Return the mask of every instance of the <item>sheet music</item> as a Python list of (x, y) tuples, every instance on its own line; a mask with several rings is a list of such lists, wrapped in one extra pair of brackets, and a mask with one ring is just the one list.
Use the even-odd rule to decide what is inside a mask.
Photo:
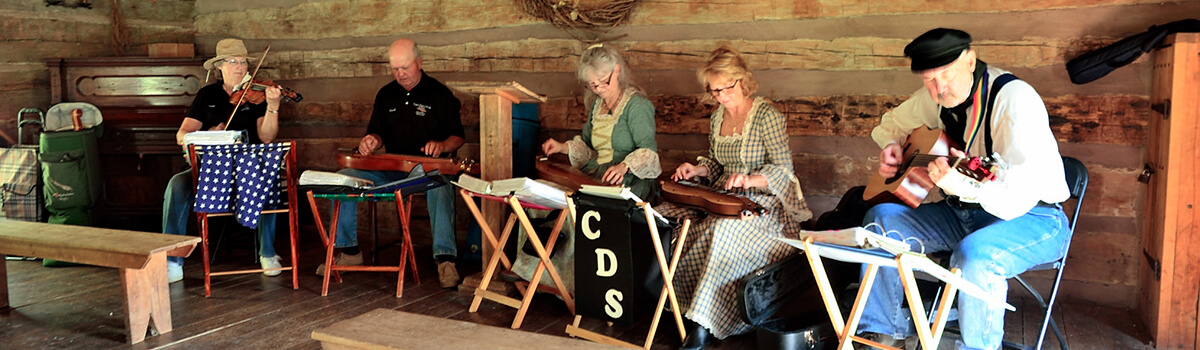
[(526, 177), (522, 177), (490, 181), (482, 180), (463, 173), (457, 181), (451, 181), (454, 185), (472, 192), (496, 196), (503, 196), (514, 195), (521, 201), (555, 209), (563, 209), (567, 208), (566, 197), (567, 190), (556, 184), (540, 180), (533, 180)]
[[(629, 187), (619, 186), (607, 186), (581, 185), (579, 192), (595, 196), (614, 199), (630, 199), (640, 203), (645, 202), (639, 197), (630, 191)], [(658, 212), (650, 207), (651, 214), (664, 224), (668, 224), (670, 222)]]

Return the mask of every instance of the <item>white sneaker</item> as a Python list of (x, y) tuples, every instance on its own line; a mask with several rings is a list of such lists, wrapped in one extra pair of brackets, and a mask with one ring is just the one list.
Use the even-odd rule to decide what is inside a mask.
[[(260, 264), (263, 269), (277, 269), (281, 268), (281, 259), (278, 255), (273, 257), (260, 257)], [(264, 275), (272, 277), (277, 276), (281, 274), (282, 270), (269, 270), (267, 271), (263, 271)]]
[(183, 269), (182, 264), (177, 265), (168, 261), (167, 272), (168, 283), (173, 283), (181, 281), (183, 278)]

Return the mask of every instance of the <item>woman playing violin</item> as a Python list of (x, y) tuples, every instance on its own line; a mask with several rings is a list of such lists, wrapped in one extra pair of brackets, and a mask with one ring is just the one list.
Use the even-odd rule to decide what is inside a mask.
[[(581, 135), (565, 142), (549, 139), (543, 143), (542, 150), (547, 155), (561, 153), (569, 155), (571, 166), (607, 184), (627, 187), (642, 200), (651, 201), (657, 194), (655, 178), (661, 174), (656, 139), (655, 108), (642, 91), (634, 85), (631, 71), (615, 46), (597, 43), (582, 52), (576, 74), (586, 88), (585, 101), (589, 117), (583, 126)], [(564, 238), (557, 241), (555, 251), (551, 258), (568, 288), (573, 291), (574, 281), (574, 225), (569, 223), (563, 227)], [(513, 268), (514, 272), (527, 280), (531, 278), (537, 259), (520, 248)], [(519, 245), (524, 246), (524, 231), (519, 237)], [(530, 213), (535, 218), (547, 213)]]
[(692, 323), (682, 349), (703, 349), (714, 337), (723, 338), (750, 330), (751, 326), (743, 322), (736, 307), (736, 282), (751, 272), (794, 253), (791, 247), (774, 238), (781, 235), (791, 237), (800, 229), (800, 223), (812, 217), (794, 175), (784, 116), (765, 98), (751, 96), (757, 91), (757, 81), (739, 52), (729, 46), (723, 46), (710, 53), (706, 64), (696, 72), (699, 81), (706, 89), (705, 100), (719, 102), (720, 106), (711, 115), (710, 149), (708, 157), (699, 157), (697, 163), (682, 163), (672, 174), (672, 180), (699, 180), (712, 189), (729, 191), (744, 196), (768, 209), (768, 214), (743, 220), (710, 216), (702, 211), (668, 203), (656, 207), (663, 215), (679, 219), (690, 218), (692, 223), (674, 281), (684, 315)]
[[(280, 87), (274, 86), (265, 89), (265, 103), (257, 104), (243, 102), (237, 108), (237, 114), (233, 113), (237, 101), (230, 101), (235, 88), (249, 75), (250, 63), (258, 59), (250, 56), (241, 39), (223, 39), (218, 42), (215, 57), (206, 61), (203, 66), (209, 70), (217, 70), (218, 82), (200, 88), (177, 133), (177, 143), (183, 146), (184, 134), (201, 130), (245, 130), (249, 144), (270, 143), (276, 138), (278, 131), (278, 111), (281, 99)], [(194, 187), (190, 168), (172, 176), (164, 195), (163, 222), (163, 233), (185, 235), (194, 199)], [(280, 260), (273, 246), (276, 223), (274, 214), (262, 216), (258, 227), (260, 242), (259, 256), (263, 269), (281, 267)], [(182, 280), (183, 258), (169, 257), (168, 268), (168, 278), (171, 283)], [(278, 276), (281, 270), (264, 271), (267, 276)]]

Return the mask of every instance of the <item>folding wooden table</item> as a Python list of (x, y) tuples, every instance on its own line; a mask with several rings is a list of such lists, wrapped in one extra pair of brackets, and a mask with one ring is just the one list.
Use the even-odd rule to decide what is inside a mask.
[[(967, 294), (984, 300), (995, 306), (1002, 306), (1010, 310), (1016, 310), (1002, 299), (998, 300), (985, 292), (981, 288), (962, 278), (959, 269), (947, 270), (921, 254), (910, 252), (903, 252), (896, 254), (881, 250), (871, 250), (818, 242), (809, 237), (802, 241), (784, 238), (780, 239), (805, 251), (831, 321), (838, 336), (838, 350), (850, 350), (853, 343), (861, 343), (880, 348), (891, 348), (854, 335), (863, 312), (863, 308), (880, 266), (896, 267), (900, 275), (905, 296), (923, 349), (936, 349), (939, 343), (949, 315), (949, 306), (959, 289)], [(822, 257), (847, 262), (868, 264), (848, 318), (844, 320), (821, 260)], [(945, 283), (932, 323), (926, 313), (916, 282), (914, 271), (922, 271)]]

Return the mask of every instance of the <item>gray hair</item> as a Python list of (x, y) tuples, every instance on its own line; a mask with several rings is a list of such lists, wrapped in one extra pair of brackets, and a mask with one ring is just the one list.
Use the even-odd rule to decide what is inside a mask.
[[(580, 61), (577, 67), (576, 72), (577, 78), (585, 84), (589, 81), (588, 72), (610, 72), (617, 66), (621, 67), (619, 76), (614, 77), (623, 89), (638, 89), (628, 66), (622, 56), (620, 51), (612, 44), (598, 44), (588, 47), (580, 56)], [(588, 108), (591, 108), (591, 104), (597, 96), (591, 89), (585, 87), (585, 101)]]

